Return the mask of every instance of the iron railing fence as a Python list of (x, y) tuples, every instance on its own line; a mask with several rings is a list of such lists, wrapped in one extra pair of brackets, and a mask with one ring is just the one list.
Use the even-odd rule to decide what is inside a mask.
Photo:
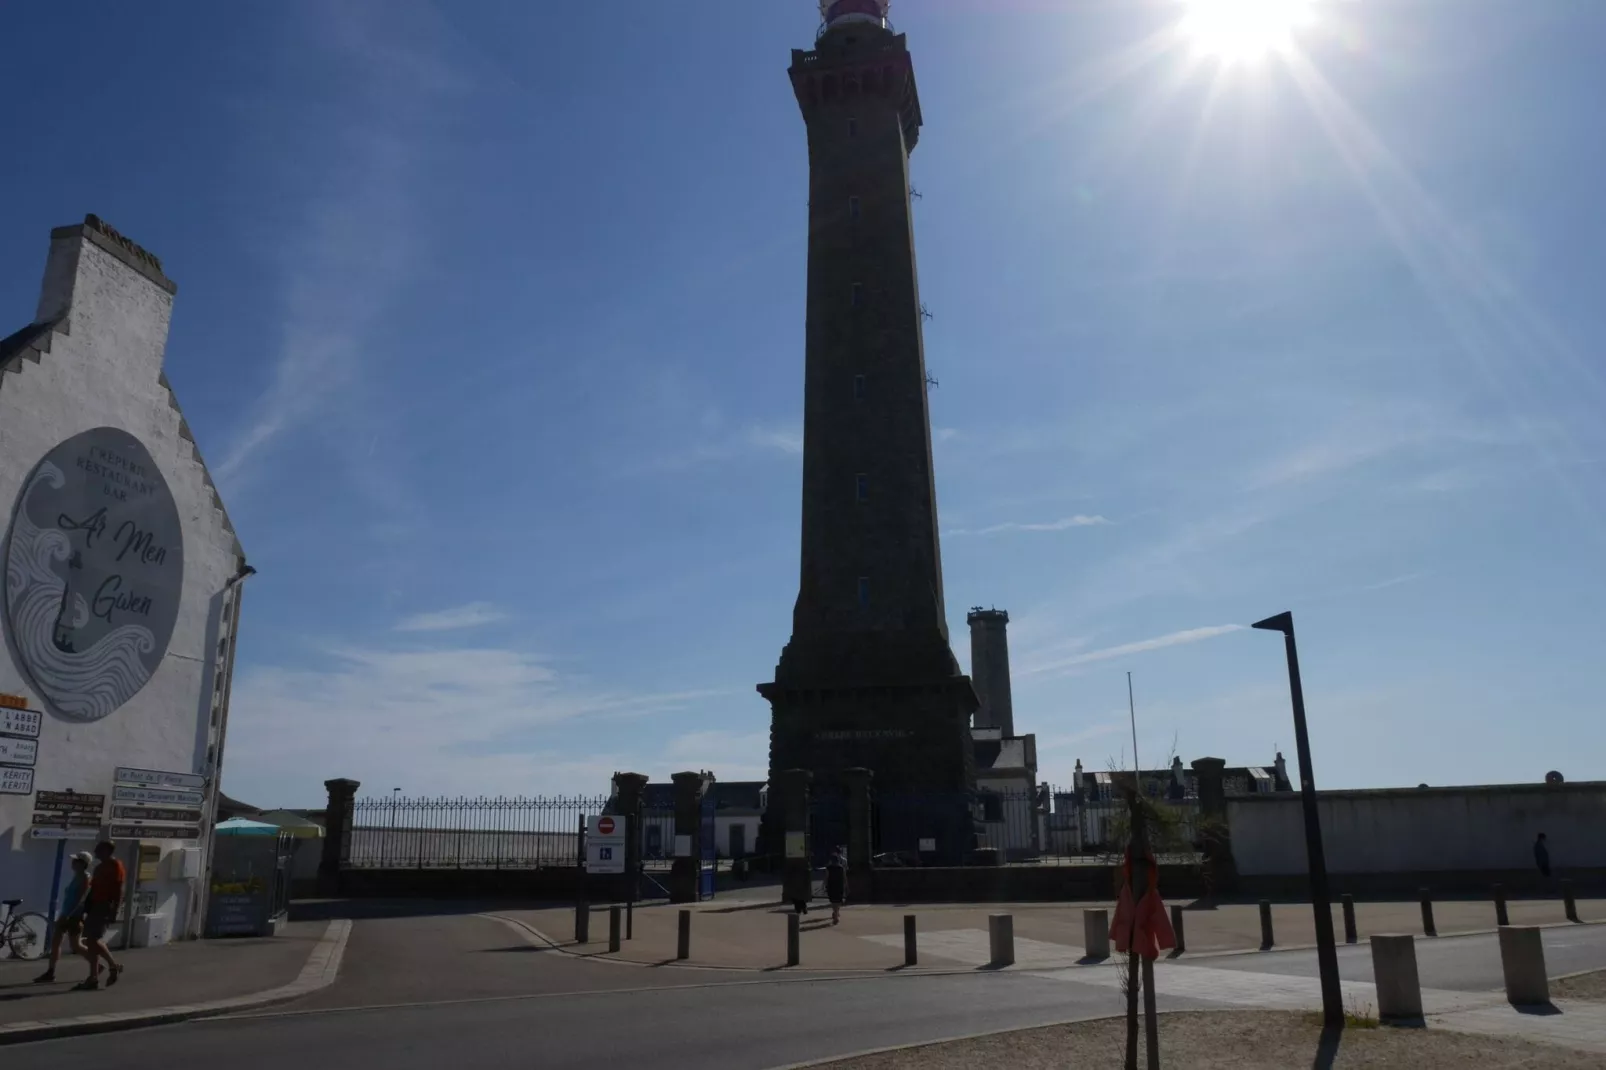
[(574, 866), (577, 861), (582, 822), (587, 815), (603, 813), (609, 796), (405, 797), (398, 795), (356, 799), (346, 865), (356, 868), (533, 868)]
[[(1125, 803), (1112, 799), (1088, 799), (1046, 786), (1035, 793), (980, 790), (968, 793), (878, 794), (872, 806), (872, 851), (877, 865), (960, 865), (979, 864), (1102, 865), (1117, 862), (1127, 843), (1129, 820)], [(1197, 862), (1200, 842), (1197, 798), (1151, 800), (1162, 813), (1154, 847), (1160, 862)]]

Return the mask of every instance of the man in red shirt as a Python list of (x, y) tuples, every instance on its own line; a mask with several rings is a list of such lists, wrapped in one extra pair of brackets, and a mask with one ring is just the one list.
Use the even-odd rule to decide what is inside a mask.
[(94, 853), (98, 861), (90, 880), (84, 920), (85, 957), (90, 967), (90, 975), (76, 987), (81, 990), (99, 989), (99, 959), (104, 959), (108, 968), (107, 986), (117, 983), (122, 967), (113, 958), (104, 938), (108, 927), (116, 918), (122, 900), (126, 875), (124, 865), (114, 857), (115, 845), (108, 841), (97, 843)]

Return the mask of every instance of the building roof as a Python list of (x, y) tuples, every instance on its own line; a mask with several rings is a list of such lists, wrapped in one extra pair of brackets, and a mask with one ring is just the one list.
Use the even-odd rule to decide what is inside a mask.
[[(710, 789), (716, 810), (741, 810), (760, 811), (768, 781), (735, 781), (725, 782), (715, 781)], [(673, 783), (648, 783), (643, 790), (643, 811), (673, 811), (675, 803)], [(614, 802), (610, 798), (610, 808)]]
[(1027, 762), (1025, 740), (1019, 736), (999, 739), (980, 739), (973, 742), (976, 770), (980, 773), (991, 770), (1017, 770), (1027, 768)]

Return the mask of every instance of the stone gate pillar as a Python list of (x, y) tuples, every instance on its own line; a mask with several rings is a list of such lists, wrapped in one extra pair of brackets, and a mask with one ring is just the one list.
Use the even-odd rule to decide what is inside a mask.
[[(712, 785), (713, 778), (702, 773), (689, 771), (673, 774), (671, 778), (674, 786), (674, 822), (673, 861), (669, 887), (671, 903), (697, 902), (699, 898), (699, 881), (703, 849), (702, 808), (705, 795)], [(688, 847), (683, 856), (681, 845)]]
[(781, 809), (783, 821), (783, 901), (788, 903), (807, 902), (812, 898), (812, 875), (810, 865), (809, 825), (811, 772), (804, 769), (791, 769), (780, 772), (778, 788), (781, 793)]
[(639, 880), (644, 832), (642, 820), (644, 790), (648, 779), (646, 775), (629, 772), (622, 773), (616, 772), (613, 777), (617, 813), (627, 819), (627, 829), (625, 873), (620, 876), (615, 886), (614, 900), (632, 899)]
[(868, 901), (872, 898), (871, 890), (873, 841), (872, 832), (872, 795), (873, 773), (869, 768), (856, 767), (846, 769), (841, 773), (846, 794), (848, 889), (849, 900)]
[(334, 896), (340, 894), (340, 872), (349, 860), (355, 795), (361, 783), (356, 780), (338, 778), (325, 781), (327, 796), (325, 824), (325, 836), (322, 846), (317, 882), (320, 896)]
[(1234, 891), (1237, 881), (1236, 865), (1233, 858), (1226, 810), (1224, 778), (1225, 760), (1206, 756), (1191, 762), (1196, 778), (1200, 810), (1197, 834), (1203, 850), (1203, 875), (1207, 896)]

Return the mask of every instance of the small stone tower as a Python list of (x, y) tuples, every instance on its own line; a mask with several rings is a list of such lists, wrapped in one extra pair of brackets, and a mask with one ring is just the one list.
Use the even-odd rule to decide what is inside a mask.
[(1001, 728), (1003, 738), (1014, 737), (1014, 731), (1007, 633), (1008, 617), (1007, 611), (974, 607), (967, 616), (971, 641), (971, 677), (981, 704), (972, 720), (975, 728)]

